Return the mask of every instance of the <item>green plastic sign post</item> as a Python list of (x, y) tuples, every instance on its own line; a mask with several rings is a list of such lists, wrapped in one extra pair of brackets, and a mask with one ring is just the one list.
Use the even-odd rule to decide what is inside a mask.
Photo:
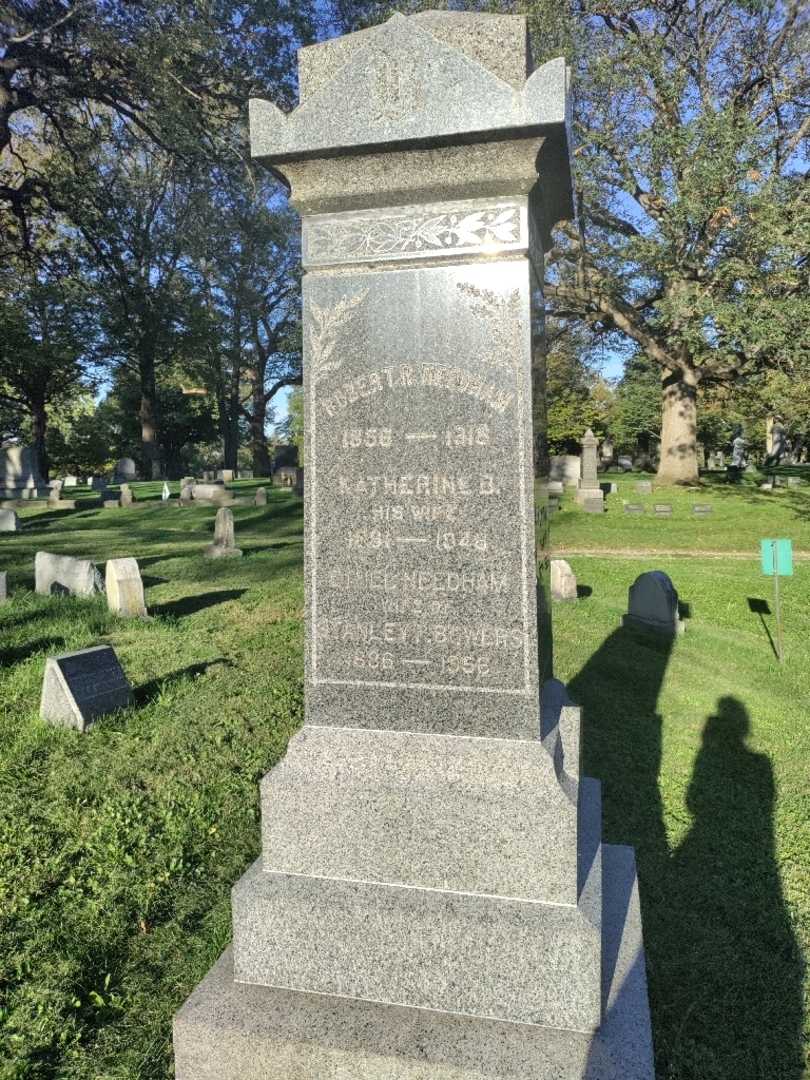
[(775, 613), (777, 629), (777, 652), (779, 663), (783, 662), (784, 656), (779, 582), (780, 576), (792, 576), (793, 570), (792, 543), (790, 539), (762, 539), (761, 544), (761, 552), (762, 572), (767, 576), (772, 576), (774, 580), (774, 589)]

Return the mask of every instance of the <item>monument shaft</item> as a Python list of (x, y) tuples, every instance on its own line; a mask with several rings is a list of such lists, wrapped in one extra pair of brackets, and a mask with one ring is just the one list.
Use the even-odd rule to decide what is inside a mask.
[(602, 851), (600, 784), (579, 775), (579, 716), (560, 688), (545, 695), (541, 724), (534, 497), (533, 335), (541, 318), (542, 247), (555, 220), (572, 215), (567, 126), (570, 105), (566, 64), (554, 60), (531, 74), (524, 18), (425, 11), (300, 52), (301, 105), (286, 117), (269, 102), (251, 102), (252, 152), (284, 179), (302, 216), (305, 430), (306, 723), (262, 785), (263, 851), (232, 891), (233, 946), (190, 998), (174, 1023), (177, 1080), (339, 1080), (518, 1080), (650, 1080), (652, 1073), (632, 852)]

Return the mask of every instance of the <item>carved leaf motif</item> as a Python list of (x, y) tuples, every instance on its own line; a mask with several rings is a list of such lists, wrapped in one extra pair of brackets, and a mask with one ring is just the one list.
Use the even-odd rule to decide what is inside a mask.
[(351, 314), (367, 297), (369, 290), (365, 289), (353, 296), (343, 297), (330, 308), (321, 308), (314, 301), (310, 303), (308, 310), (310, 322), (308, 335), (313, 376), (316, 385), (328, 374), (339, 369), (343, 363), (343, 356), (334, 356), (339, 336), (351, 319)]

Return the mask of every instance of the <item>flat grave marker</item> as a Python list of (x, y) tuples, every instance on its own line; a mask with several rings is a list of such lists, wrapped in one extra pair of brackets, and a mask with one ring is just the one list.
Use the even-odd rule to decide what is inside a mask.
[(121, 708), (128, 707), (132, 701), (131, 687), (111, 646), (103, 645), (48, 658), (45, 668), (40, 709), (41, 718), (51, 724), (73, 728), (82, 732), (87, 730), (97, 718)]

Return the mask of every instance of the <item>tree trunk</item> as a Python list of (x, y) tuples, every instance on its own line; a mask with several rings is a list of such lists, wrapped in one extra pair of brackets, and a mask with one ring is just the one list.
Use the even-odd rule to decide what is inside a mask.
[(39, 472), (43, 480), (47, 482), (49, 478), (49, 463), (46, 446), (47, 420), (46, 408), (44, 402), (32, 403), (31, 410), (33, 445)]
[(264, 395), (264, 389), (262, 385), (254, 381), (252, 399), (252, 408), (250, 416), (250, 434), (253, 470), (255, 476), (270, 477), (272, 469), (270, 455), (265, 432), (267, 405)]
[(697, 421), (697, 372), (686, 366), (674, 369), (664, 369), (662, 376), (662, 417), (660, 459), (657, 476), (659, 482), (671, 484), (696, 484), (699, 480), (696, 437)]
[(154, 356), (151, 348), (147, 347), (142, 350), (139, 360), (140, 398), (139, 418), (141, 427), (141, 447), (144, 475), (146, 479), (159, 479), (161, 475), (161, 458), (158, 437), (157, 397)]

